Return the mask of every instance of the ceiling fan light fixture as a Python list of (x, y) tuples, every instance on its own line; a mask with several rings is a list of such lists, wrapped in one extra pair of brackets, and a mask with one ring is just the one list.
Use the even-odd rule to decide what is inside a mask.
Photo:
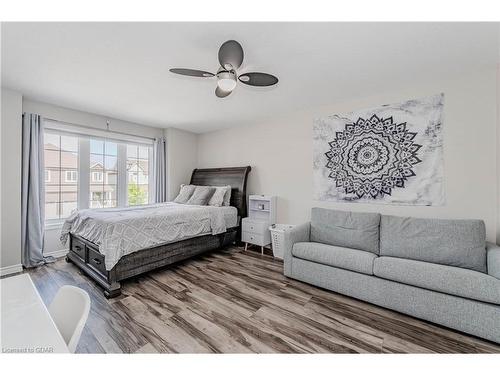
[(227, 91), (231, 91), (235, 88), (237, 83), (236, 79), (236, 75), (232, 72), (221, 72), (217, 74), (218, 79), (217, 84), (220, 89), (227, 92)]

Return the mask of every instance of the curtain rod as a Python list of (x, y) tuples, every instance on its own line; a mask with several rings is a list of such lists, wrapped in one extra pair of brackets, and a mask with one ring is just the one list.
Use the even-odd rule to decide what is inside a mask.
[(154, 141), (155, 139), (156, 138), (139, 135), (141, 136), (128, 133), (112, 130), (109, 129), (109, 121), (107, 121), (106, 125), (107, 125), (106, 129), (104, 129), (73, 123), (65, 121), (45, 117), (42, 118), (45, 120), (56, 122), (63, 124), (71, 125), (80, 127), (85, 128), (91, 130), (98, 130), (112, 133), (141, 138), (152, 140)]

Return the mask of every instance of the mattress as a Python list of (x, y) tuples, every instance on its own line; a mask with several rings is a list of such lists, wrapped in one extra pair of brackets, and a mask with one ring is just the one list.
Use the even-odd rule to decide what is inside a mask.
[(226, 227), (226, 228), (230, 228), (237, 227), (238, 225), (238, 213), (236, 207), (230, 206), (226, 206), (222, 207), (217, 207), (223, 214), (224, 219)]
[(216, 235), (238, 225), (237, 208), (229, 206), (221, 207), (184, 205), (171, 202), (123, 208), (93, 209), (88, 209), (76, 211), (66, 219), (61, 232), (61, 242), (66, 243), (70, 232), (98, 245), (99, 251), (105, 256), (105, 268), (110, 271), (122, 257), (142, 249), (209, 234)]

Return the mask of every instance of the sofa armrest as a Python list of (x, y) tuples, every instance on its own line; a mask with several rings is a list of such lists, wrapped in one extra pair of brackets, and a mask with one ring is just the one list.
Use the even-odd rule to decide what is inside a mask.
[(500, 246), (493, 243), (488, 242), (486, 243), (487, 259), (487, 271), (489, 275), (494, 277), (500, 279)]
[(292, 249), (294, 244), (298, 242), (310, 242), (310, 223), (308, 222), (296, 226), (289, 230), (285, 231), (284, 240), (284, 272), (285, 276), (291, 276), (292, 258)]

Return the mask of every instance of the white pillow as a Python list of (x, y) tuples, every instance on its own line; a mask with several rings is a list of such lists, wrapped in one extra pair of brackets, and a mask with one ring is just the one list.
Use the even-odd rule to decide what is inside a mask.
[(224, 199), (227, 193), (228, 188), (230, 192), (230, 186), (214, 186), (215, 190), (215, 191), (208, 203), (209, 206), (221, 207), (224, 203)]
[(189, 200), (195, 190), (196, 186), (194, 185), (189, 185), (181, 184), (180, 191), (178, 195), (174, 200), (175, 203), (179, 203), (184, 204)]

